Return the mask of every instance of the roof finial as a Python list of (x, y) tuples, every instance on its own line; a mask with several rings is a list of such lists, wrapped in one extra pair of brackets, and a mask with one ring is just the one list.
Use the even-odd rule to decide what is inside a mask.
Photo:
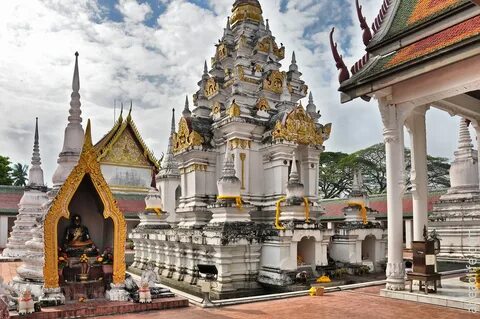
[(175, 108), (172, 108), (172, 112), (171, 127), (171, 134), (172, 136), (175, 132)]
[(308, 105), (307, 103), (306, 109), (308, 113), (312, 114), (316, 113), (316, 105), (314, 104), (313, 95), (311, 91), (310, 90), (309, 96)]
[(185, 104), (184, 109), (182, 113), (183, 117), (189, 117), (191, 116), (191, 112), (189, 108), (189, 102), (188, 95), (186, 95)]
[(367, 23), (365, 18), (363, 15), (362, 10), (362, 6), (360, 5), (358, 0), (356, 0), (356, 6), (357, 14), (360, 24), (361, 29), (362, 27), (363, 33), (363, 42), (366, 47), (372, 39), (372, 34), (370, 28)]
[(91, 122), (89, 118), (87, 121), (87, 125), (86, 127), (84, 140), (83, 151), (84, 152), (92, 148), (93, 146), (91, 132)]
[(34, 141), (32, 157), (31, 162), (31, 166), (29, 170), (29, 175), (28, 186), (33, 187), (44, 187), (44, 180), (43, 171), (41, 167), (41, 162), (39, 146), (38, 120), (38, 116), (36, 119)]
[(338, 43), (334, 43), (333, 36), (333, 35), (335, 28), (332, 28), (331, 32), (330, 33), (330, 44), (333, 56), (336, 63), (337, 70), (340, 70), (339, 78), (339, 82), (340, 84), (351, 77), (348, 70), (343, 60), (343, 56), (338, 53), (337, 44)]
[(291, 65), (289, 67), (289, 71), (298, 71), (298, 67), (296, 63), (296, 58), (295, 51), (293, 51), (292, 56)]
[(204, 69), (203, 73), (204, 75), (208, 75), (208, 67), (207, 62), (205, 59), (204, 65)]
[(270, 32), (269, 19), (266, 19), (266, 31), (269, 32)]
[(75, 52), (75, 61), (74, 74), (72, 82), (72, 91), (78, 93), (80, 88), (79, 74), (78, 63), (78, 59), (79, 53), (77, 52)]
[(227, 17), (227, 21), (226, 30), (230, 31), (231, 29), (230, 21), (230, 17)]

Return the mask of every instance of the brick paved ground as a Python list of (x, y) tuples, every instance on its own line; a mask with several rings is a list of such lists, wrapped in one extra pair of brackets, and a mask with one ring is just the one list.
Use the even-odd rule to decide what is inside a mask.
[(422, 319), (480, 319), (480, 314), (471, 314), (466, 311), (443, 307), (399, 300), (389, 299), (379, 296), (380, 287), (371, 287), (352, 291), (329, 293), (321, 297), (303, 297), (255, 303), (212, 309), (204, 309), (193, 306), (184, 309), (125, 315), (112, 316), (111, 319), (127, 319), (131, 318), (142, 319), (273, 319), (284, 318), (293, 319), (297, 318), (306, 319), (316, 318), (323, 319), (409, 319), (417, 318)]

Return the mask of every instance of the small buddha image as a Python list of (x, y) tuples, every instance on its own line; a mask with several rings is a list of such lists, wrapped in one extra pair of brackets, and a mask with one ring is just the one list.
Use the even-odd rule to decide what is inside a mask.
[(98, 254), (97, 248), (90, 237), (89, 233), (88, 228), (81, 223), (81, 217), (78, 215), (74, 215), (71, 220), (71, 224), (66, 228), (65, 233), (63, 240), (63, 246), (65, 251), (69, 257), (78, 257), (84, 254), (90, 257)]

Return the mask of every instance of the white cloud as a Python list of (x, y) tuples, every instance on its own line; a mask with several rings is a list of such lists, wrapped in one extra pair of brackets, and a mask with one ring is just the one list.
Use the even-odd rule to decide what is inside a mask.
[[(231, 14), (232, 0), (208, 0), (213, 11), (203, 9), (185, 0), (161, 1), (167, 8), (157, 19), (158, 27), (148, 27), (142, 23), (154, 13), (147, 3), (140, 4), (135, 1), (120, 0), (117, 7), (124, 18), (124, 22), (114, 22), (105, 18), (105, 9), (98, 6), (94, 0), (29, 0), (27, 1), (0, 1), (0, 85), (0, 109), (3, 119), (0, 129), (0, 154), (10, 156), (14, 161), (28, 163), (31, 155), (35, 115), (40, 118), (41, 151), (46, 180), (50, 181), (62, 143), (68, 112), (75, 50), (80, 52), (81, 99), (84, 123), (88, 117), (92, 119), (94, 138), (99, 139), (113, 124), (113, 100), (135, 103), (133, 117), (147, 144), (159, 155), (166, 147), (168, 135), (171, 107), (177, 108), (177, 117), (183, 105), (185, 94), (191, 96), (202, 73), (204, 60), (209, 61), (214, 52), (214, 45), (222, 35), (227, 16)], [(353, 6), (336, 8), (327, 0), (289, 0), (286, 12), (280, 12), (280, 0), (261, 0), (265, 18), (270, 19), (270, 26), (279, 43), (285, 43), (288, 56), (283, 65), (284, 69), (288, 68), (291, 52), (295, 49), (298, 64), (323, 116), (321, 121), (334, 123), (332, 137), (326, 144), (327, 150), (350, 152), (381, 141), (381, 122), (375, 102), (368, 103), (358, 100), (345, 105), (339, 103), (337, 75), (328, 44), (329, 25), (310, 37), (304, 38), (305, 30), (347, 9), (355, 24), (337, 31), (336, 39), (355, 35), (349, 48), (343, 48), (347, 62), (351, 65), (362, 55), (361, 33)], [(451, 135), (440, 138), (429, 135), (432, 154), (450, 156), (456, 140), (456, 122), (432, 112), (433, 123), (428, 114), (429, 133), (439, 132), (437, 121), (446, 121), (445, 127), (451, 128)], [(382, 0), (363, 0), (364, 13), (370, 23), (376, 15)], [(450, 148), (441, 145), (446, 139), (452, 144)]]

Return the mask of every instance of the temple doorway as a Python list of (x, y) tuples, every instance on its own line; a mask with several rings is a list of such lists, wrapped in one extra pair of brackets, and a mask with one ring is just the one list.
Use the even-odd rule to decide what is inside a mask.
[(297, 245), (297, 257), (298, 265), (310, 265), (313, 269), (315, 266), (315, 238), (313, 237), (303, 237)]
[(373, 263), (375, 262), (375, 253), (376, 237), (373, 235), (369, 235), (365, 237), (365, 238), (362, 242), (362, 261), (369, 261)]

